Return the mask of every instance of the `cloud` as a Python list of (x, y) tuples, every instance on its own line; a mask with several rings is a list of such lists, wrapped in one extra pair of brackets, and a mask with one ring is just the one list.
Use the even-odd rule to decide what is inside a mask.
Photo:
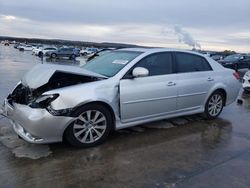
[[(101, 1), (99, 0), (73, 0), (69, 1), (63, 0), (47, 0), (39, 1), (29, 0), (15, 1), (0, 1), (0, 11), (2, 15), (0, 17), (0, 35), (10, 35), (30, 37), (37, 37), (56, 38), (91, 41), (101, 41), (121, 42), (168, 47), (176, 47), (187, 48), (186, 43), (192, 46), (200, 44), (204, 49), (215, 47), (214, 49), (229, 48), (236, 50), (250, 51), (250, 46), (245, 46), (245, 41), (249, 41), (248, 33), (250, 29), (249, 19), (250, 15), (250, 0), (239, 0), (234, 3), (229, 3), (228, 0), (212, 0), (208, 1), (192, 0), (175, 0), (177, 1), (156, 0), (128, 0), (124, 1), (110, 0)], [(179, 31), (178, 35), (175, 34), (175, 25), (180, 25)], [(182, 43), (178, 42), (180, 38)]]
[(17, 17), (13, 15), (6, 15), (0, 14), (0, 21), (1, 19), (4, 23), (4, 21), (9, 22), (26, 22), (30, 20), (26, 18)]
[(0, 19), (6, 20), (9, 21), (15, 20), (17, 18), (15, 16), (7, 15), (0, 15)]
[(190, 47), (194, 48), (198, 47), (200, 49), (201, 47), (199, 43), (192, 37), (190, 33), (186, 31), (180, 26), (176, 25), (174, 28), (175, 33), (178, 35), (180, 43), (181, 42), (183, 42), (189, 46), (192, 46)]

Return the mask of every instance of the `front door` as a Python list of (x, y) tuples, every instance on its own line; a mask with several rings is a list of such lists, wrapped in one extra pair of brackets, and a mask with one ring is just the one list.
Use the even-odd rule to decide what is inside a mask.
[[(122, 122), (127, 122), (156, 117), (165, 115), (175, 111), (176, 110), (177, 94), (176, 80), (177, 75), (173, 73), (172, 53), (156, 53), (148, 56), (136, 64), (133, 68), (138, 67), (143, 67), (149, 69), (149, 76), (145, 77), (131, 78), (126, 78), (126, 75), (120, 82), (120, 110)], [(126, 74), (132, 74), (132, 70)]]

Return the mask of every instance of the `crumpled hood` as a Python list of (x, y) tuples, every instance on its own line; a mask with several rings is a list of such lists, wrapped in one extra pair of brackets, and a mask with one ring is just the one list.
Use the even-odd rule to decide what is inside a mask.
[(39, 64), (34, 67), (29, 71), (25, 74), (21, 81), (23, 85), (27, 86), (32, 89), (35, 89), (47, 83), (53, 74), (57, 71), (65, 72), (68, 73), (72, 73), (78, 75), (90, 76), (93, 77), (106, 78), (105, 76), (92, 72), (80, 67), (69, 66), (65, 65), (59, 65), (43, 64)]

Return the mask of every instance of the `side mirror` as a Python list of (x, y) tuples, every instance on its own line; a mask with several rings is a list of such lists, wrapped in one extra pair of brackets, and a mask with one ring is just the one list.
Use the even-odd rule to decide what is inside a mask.
[(137, 67), (133, 69), (132, 73), (133, 77), (136, 77), (134, 78), (139, 77), (145, 77), (149, 75), (149, 73), (148, 69), (141, 67)]
[(243, 55), (242, 57), (241, 55), (240, 60), (244, 60), (245, 59)]

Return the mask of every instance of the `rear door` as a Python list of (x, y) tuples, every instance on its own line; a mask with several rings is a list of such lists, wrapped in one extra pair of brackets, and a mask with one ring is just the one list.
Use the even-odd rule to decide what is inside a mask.
[(60, 57), (62, 57), (65, 52), (65, 48), (61, 48), (58, 50), (58, 54), (56, 54)]
[(210, 65), (204, 57), (190, 53), (176, 52), (175, 57), (177, 68), (178, 81), (177, 83), (178, 87), (177, 110), (180, 111), (185, 111), (194, 110), (199, 108), (203, 105), (208, 93), (208, 92), (213, 85), (215, 81), (214, 73)]
[[(166, 53), (158, 53), (150, 55), (145, 58), (136, 64), (125, 76), (120, 82), (120, 104), (121, 116), (122, 122), (126, 122), (138, 120), (143, 119), (151, 118), (164, 115), (176, 111), (176, 102), (177, 92), (176, 81), (177, 77), (173, 70), (172, 53), (168, 52)], [(143, 67), (149, 70), (149, 76), (145, 77), (136, 78), (132, 78), (132, 70), (136, 67)]]

